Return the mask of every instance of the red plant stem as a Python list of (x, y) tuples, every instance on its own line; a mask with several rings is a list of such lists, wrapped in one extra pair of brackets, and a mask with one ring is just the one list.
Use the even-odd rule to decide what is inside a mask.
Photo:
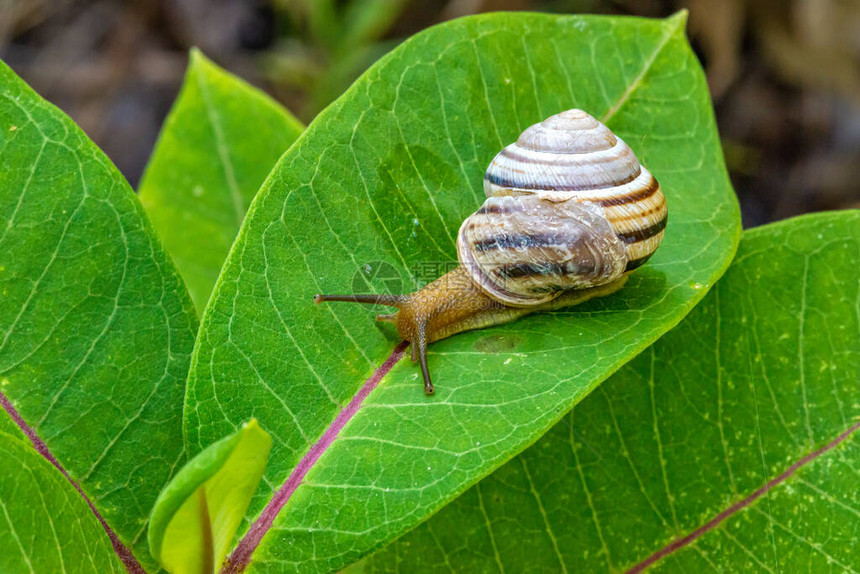
[(356, 415), (365, 399), (378, 385), (381, 380), (403, 356), (408, 343), (402, 340), (381, 366), (370, 376), (345, 408), (337, 416), (321, 437), (308, 451), (295, 468), (281, 488), (277, 491), (221, 568), (221, 574), (237, 574), (243, 572), (251, 560), (252, 555), (262, 539), (271, 527), (275, 518), (299, 486), (306, 475), (322, 455), (332, 444), (345, 425)]
[(0, 404), (9, 416), (29, 439), (37, 452), (58, 469), (61, 473), (87, 503), (109, 537), (114, 550), (130, 574), (145, 574), (145, 571), (130, 551), (119, 539), (115, 533), (106, 522), (89, 498), (67, 472), (50, 451), (47, 445), (37, 434), (34, 429), (27, 424), (4, 394), (0, 391)]
[(654, 553), (628, 570), (626, 574), (635, 574), (641, 572), (666, 556), (688, 545), (707, 532), (713, 529), (725, 520), (746, 507), (773, 488), (786, 480), (800, 468), (832, 449), (845, 440), (860, 427), (860, 422), (858, 422), (829, 443), (815, 451), (808, 454), (792, 465), (787, 470), (758, 489), (746, 498), (732, 505), (702, 526), (682, 538), (677, 539)]

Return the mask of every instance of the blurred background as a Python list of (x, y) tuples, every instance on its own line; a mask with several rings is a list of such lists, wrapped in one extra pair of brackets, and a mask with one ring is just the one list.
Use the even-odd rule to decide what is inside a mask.
[(666, 17), (681, 8), (690, 9), (689, 36), (707, 72), (728, 166), (741, 203), (746, 228), (810, 211), (860, 207), (860, 0), (137, 0), (0, 0), (0, 56), (43, 96), (65, 110), (113, 160), (135, 187), (156, 139), (161, 124), (180, 88), (189, 47), (196, 46), (225, 68), (267, 91), (306, 123), (335, 98), (365, 69), (408, 36), (436, 23), (464, 15), (497, 10), (527, 10), (564, 13), (596, 13)]

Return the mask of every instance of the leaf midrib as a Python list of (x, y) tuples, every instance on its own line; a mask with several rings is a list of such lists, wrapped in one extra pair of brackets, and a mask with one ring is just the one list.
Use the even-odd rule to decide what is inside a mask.
[(212, 103), (208, 85), (202, 75), (198, 71), (196, 79), (207, 114), (215, 136), (216, 149), (223, 168), (230, 193), (236, 219), (237, 228), (241, 226), (245, 216), (244, 203), (235, 174), (233, 165), (229, 155), (218, 111)]
[(14, 423), (29, 440), (35, 451), (57, 469), (65, 479), (85, 502), (109, 538), (114, 552), (130, 574), (145, 574), (145, 571), (128, 547), (124, 545), (115, 532), (110, 526), (78, 483), (72, 479), (64, 467), (52, 453), (47, 445), (39, 436), (34, 429), (27, 424), (4, 394), (0, 391), (0, 406)]
[(304, 478), (326, 451), (330, 448), (345, 425), (359, 412), (365, 399), (375, 389), (382, 379), (404, 355), (407, 345), (407, 341), (401, 341), (394, 348), (389, 356), (363, 384), (347, 406), (339, 412), (317, 442), (312, 445), (292, 471), (285, 482), (273, 495), (221, 569), (221, 574), (238, 574), (244, 571), (257, 547), (272, 525), (275, 519), (301, 484)]
[(643, 560), (627, 570), (627, 574), (636, 574), (645, 570), (663, 558), (691, 544), (703, 535), (712, 530), (734, 515), (748, 507), (759, 498), (783, 483), (801, 468), (813, 462), (838, 446), (860, 428), (860, 421), (844, 431), (830, 442), (806, 455), (787, 468), (784, 472), (769, 481), (746, 497), (736, 502), (717, 514), (704, 524), (683, 537), (676, 539), (659, 549)]
[(653, 51), (644, 64), (642, 69), (625, 91), (620, 98), (603, 116), (600, 121), (608, 125), (611, 120), (621, 109), (627, 102), (632, 95), (640, 86), (651, 69), (657, 58), (672, 38), (683, 26), (686, 21), (686, 12), (680, 12), (667, 21), (666, 31)]

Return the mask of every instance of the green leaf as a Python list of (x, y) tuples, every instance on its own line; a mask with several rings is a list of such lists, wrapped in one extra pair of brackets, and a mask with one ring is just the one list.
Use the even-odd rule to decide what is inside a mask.
[(0, 433), (0, 530), (0, 572), (7, 574), (42, 572), (91, 573), (126, 572), (111, 545), (110, 539), (85, 501), (68, 481), (49, 462), (16, 436)]
[(224, 559), (252, 497), (261, 480), (271, 445), (271, 439), (253, 419), (234, 434), (211, 445), (196, 456), (183, 467), (161, 493), (153, 509), (148, 536), (151, 553), (169, 573), (190, 574), (211, 573)]
[[(4, 413), (0, 413), (0, 433), (3, 433), (15, 436), (23, 439), (24, 435), (21, 431), (20, 427), (12, 420), (12, 418)], [(7, 379), (0, 379), (0, 395), (4, 392), (3, 384)]]
[(303, 131), (303, 126), (277, 103), (260, 91), (218, 67), (195, 49), (190, 52), (189, 66), (183, 87), (165, 123), (139, 189), (140, 199), (158, 233), (179, 269), (199, 312), (203, 310), (224, 261), (242, 222), (246, 209), (275, 162)]
[[(538, 442), (418, 528), (369, 561), (366, 572), (434, 572), (443, 568), (466, 572), (560, 571), (562, 563), (571, 572), (624, 571), (692, 532), (696, 538), (654, 565), (662, 572), (777, 572), (786, 568), (814, 572), (853, 571), (860, 560), (857, 530), (860, 508), (857, 469), (860, 465), (860, 403), (856, 400), (860, 369), (860, 284), (855, 270), (860, 266), (860, 211), (808, 216), (747, 231), (733, 265), (707, 298), (677, 327), (607, 381)], [(693, 532), (709, 524), (712, 530)], [(725, 521), (714, 522), (726, 511)]]
[[(289, 475), (302, 481), (254, 555), (252, 564), (273, 571), (326, 571), (338, 568), (407, 530), (535, 440), (606, 377), (680, 321), (728, 266), (740, 235), (738, 207), (724, 169), (705, 78), (683, 35), (684, 15), (665, 20), (496, 13), (449, 22), (417, 35), (383, 58), (314, 121), (281, 160), (254, 201), (203, 320), (190, 376), (186, 407), (188, 448), (197, 451), (254, 415), (276, 440), (265, 484), (251, 506), (252, 518)], [(366, 269), (384, 261), (403, 277), (423, 262), (455, 262), (455, 234), (462, 220), (482, 204), (482, 177), (491, 158), (530, 124), (574, 106), (600, 117), (629, 144), (662, 183), (671, 213), (663, 247), (617, 294), (563, 312), (535, 315), (509, 325), (459, 335), (432, 345), (429, 361), (438, 386), (434, 398), (424, 396), (415, 364), (400, 362), (363, 404), (360, 395), (341, 411), (375, 370), (392, 351), (394, 335), (372, 320), (374, 310), (348, 305), (313, 306), (313, 293), (351, 291)]]
[(181, 410), (196, 325), (192, 304), (175, 269), (160, 247), (132, 190), (112, 164), (71, 120), (32, 91), (5, 64), (0, 64), (0, 325), (0, 390), (81, 486), (124, 543), (132, 545), (139, 560), (151, 562), (143, 539), (148, 513), (162, 487), (184, 459)]

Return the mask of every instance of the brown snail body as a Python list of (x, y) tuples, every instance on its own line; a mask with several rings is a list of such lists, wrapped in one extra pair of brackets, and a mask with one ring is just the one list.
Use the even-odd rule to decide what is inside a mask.
[(653, 254), (663, 237), (667, 219), (666, 201), (654, 177), (640, 164), (630, 148), (601, 123), (581, 110), (567, 110), (527, 129), (516, 142), (505, 148), (492, 161), (483, 180), (487, 201), (460, 226), (457, 243), (460, 266), (410, 295), (315, 295), (315, 301), (346, 301), (394, 306), (398, 312), (376, 318), (394, 323), (401, 336), (412, 344), (412, 358), (420, 362), (427, 395), (434, 391), (426, 362), (426, 345), (460, 332), (508, 322), (529, 313), (560, 308), (613, 292), (623, 285), (629, 272), (641, 265)]

